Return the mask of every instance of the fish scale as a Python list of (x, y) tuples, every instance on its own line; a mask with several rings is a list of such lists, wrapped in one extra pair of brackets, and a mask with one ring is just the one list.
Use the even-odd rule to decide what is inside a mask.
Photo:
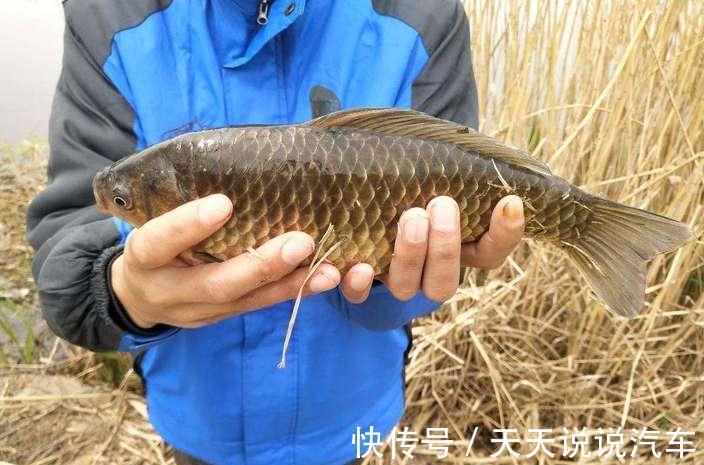
[(573, 201), (574, 194), (566, 183), (546, 202), (545, 190), (537, 188), (543, 180), (539, 175), (520, 171), (500, 161), (496, 162), (445, 144), (421, 139), (384, 135), (369, 136), (368, 132), (341, 128), (330, 131), (314, 128), (295, 130), (291, 127), (272, 127), (234, 134), (231, 140), (218, 143), (228, 145), (228, 150), (214, 150), (197, 158), (196, 173), (209, 163), (221, 174), (201, 183), (198, 192), (200, 197), (219, 192), (230, 196), (236, 212), (223, 229), (194, 248), (222, 260), (238, 255), (286, 231), (295, 230), (304, 231), (318, 241), (332, 223), (335, 240), (342, 245), (328, 259), (343, 271), (360, 262), (369, 263), (378, 274), (386, 271), (390, 262), (400, 213), (412, 207), (424, 208), (432, 198), (443, 195), (455, 198), (460, 206), (461, 235), (464, 242), (476, 240), (487, 230), (493, 208), (502, 197), (512, 192), (524, 196), (529, 193), (536, 197), (531, 201), (536, 211), (526, 210), (527, 228), (532, 237), (569, 238), (576, 234), (574, 230), (587, 224), (589, 219), (588, 210)]
[(389, 269), (401, 213), (413, 207), (425, 208), (433, 198), (446, 195), (456, 200), (460, 210), (460, 230), (463, 243), (476, 241), (488, 230), (493, 211), (500, 199), (512, 193), (523, 199), (526, 236), (554, 244), (565, 252), (611, 311), (623, 316), (635, 316), (644, 304), (645, 261), (682, 244), (690, 236), (686, 225), (665, 217), (591, 195), (551, 173), (544, 163), (523, 152), (463, 126), (409, 110), (389, 109), (353, 109), (327, 115), (300, 125), (225, 128), (186, 134), (148, 148), (98, 172), (93, 182), (98, 207), (138, 226), (189, 201), (217, 193), (228, 195), (234, 206), (233, 215), (222, 228), (180, 256), (191, 263), (229, 260), (287, 231), (305, 231), (318, 242), (332, 224), (332, 241), (340, 244), (327, 258), (343, 272), (359, 262), (369, 263), (379, 275)]

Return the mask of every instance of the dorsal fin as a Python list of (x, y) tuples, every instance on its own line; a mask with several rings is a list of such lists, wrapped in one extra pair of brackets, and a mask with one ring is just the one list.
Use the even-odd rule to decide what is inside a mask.
[(486, 157), (501, 160), (507, 163), (527, 168), (542, 174), (551, 175), (550, 168), (543, 162), (533, 157), (526, 152), (506, 145), (499, 141), (462, 125), (430, 116), (424, 113), (412, 110), (389, 108), (364, 108), (339, 111), (314, 119), (307, 123), (311, 126), (324, 128), (335, 127), (351, 127), (390, 135), (409, 136), (451, 144), (455, 144), (465, 150), (474, 152)]

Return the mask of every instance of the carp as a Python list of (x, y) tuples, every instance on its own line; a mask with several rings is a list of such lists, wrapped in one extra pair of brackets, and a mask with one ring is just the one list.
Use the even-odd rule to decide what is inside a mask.
[(436, 196), (450, 196), (459, 204), (462, 242), (476, 241), (488, 228), (493, 208), (501, 198), (512, 193), (523, 199), (527, 237), (553, 244), (565, 252), (609, 310), (620, 316), (635, 317), (645, 304), (645, 263), (657, 254), (677, 249), (690, 235), (686, 224), (657, 214), (597, 197), (554, 175), (542, 161), (467, 127), (411, 110), (387, 108), (372, 108), (337, 111), (302, 124), (232, 127), (182, 134), (122, 159), (96, 173), (93, 184), (97, 207), (137, 227), (185, 203), (217, 192), (227, 195), (235, 205), (233, 215), (221, 229), (182, 255), (190, 263), (222, 261), (245, 252), (286, 231), (304, 231), (318, 241), (330, 227), (339, 246), (326, 258), (343, 272), (358, 262), (369, 263), (379, 275), (389, 268), (400, 215), (410, 207), (423, 207)]

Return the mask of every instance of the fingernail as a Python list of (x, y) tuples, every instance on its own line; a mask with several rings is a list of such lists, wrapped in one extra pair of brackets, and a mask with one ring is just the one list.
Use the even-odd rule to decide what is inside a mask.
[(315, 293), (323, 292), (331, 289), (338, 285), (339, 281), (339, 277), (337, 275), (333, 276), (331, 272), (328, 270), (323, 269), (318, 271), (310, 280), (308, 285), (311, 291)]
[(418, 214), (418, 215), (409, 216), (404, 222), (403, 227), (404, 236), (407, 241), (415, 244), (425, 242), (428, 236), (429, 222), (427, 215)]
[(363, 267), (358, 267), (354, 272), (351, 277), (349, 285), (351, 289), (357, 292), (362, 292), (366, 290), (369, 286), (373, 278), (373, 269), (369, 266), (365, 266)]
[(198, 207), (197, 213), (202, 223), (206, 225), (213, 225), (221, 222), (230, 215), (232, 207), (231, 201), (225, 195), (215, 195), (204, 200)]
[(454, 231), (458, 226), (458, 217), (456, 204), (448, 199), (444, 198), (439, 198), (431, 202), (431, 206), (430, 208), (432, 225), (434, 229), (444, 231)]
[(312, 240), (298, 237), (290, 238), (282, 245), (281, 254), (282, 260), (289, 265), (296, 265), (298, 264), (312, 253), (314, 249), (314, 244)]
[(507, 218), (512, 222), (520, 222), (522, 217), (523, 209), (522, 202), (520, 198), (512, 196), (506, 200), (502, 210), (503, 215)]

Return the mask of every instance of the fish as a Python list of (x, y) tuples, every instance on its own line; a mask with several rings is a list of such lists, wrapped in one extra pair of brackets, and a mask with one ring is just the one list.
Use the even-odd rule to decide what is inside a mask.
[(369, 263), (377, 276), (389, 270), (400, 215), (411, 207), (424, 207), (436, 196), (449, 196), (459, 204), (462, 243), (477, 241), (488, 229), (493, 208), (504, 195), (518, 195), (524, 203), (525, 237), (554, 245), (565, 252), (609, 311), (624, 318), (636, 317), (645, 305), (646, 262), (656, 255), (677, 249), (691, 236), (687, 225), (674, 219), (589, 194), (555, 174), (538, 158), (465, 126), (412, 110), (392, 108), (358, 108), (334, 112), (300, 124), (227, 127), (183, 134), (147, 148), (98, 171), (92, 182), (98, 208), (137, 227), (187, 202), (216, 193), (228, 195), (235, 207), (232, 216), (222, 228), (181, 255), (189, 263), (221, 262), (251, 250), (286, 231), (304, 231), (318, 241), (330, 230), (337, 246), (326, 258), (343, 272), (358, 263)]

